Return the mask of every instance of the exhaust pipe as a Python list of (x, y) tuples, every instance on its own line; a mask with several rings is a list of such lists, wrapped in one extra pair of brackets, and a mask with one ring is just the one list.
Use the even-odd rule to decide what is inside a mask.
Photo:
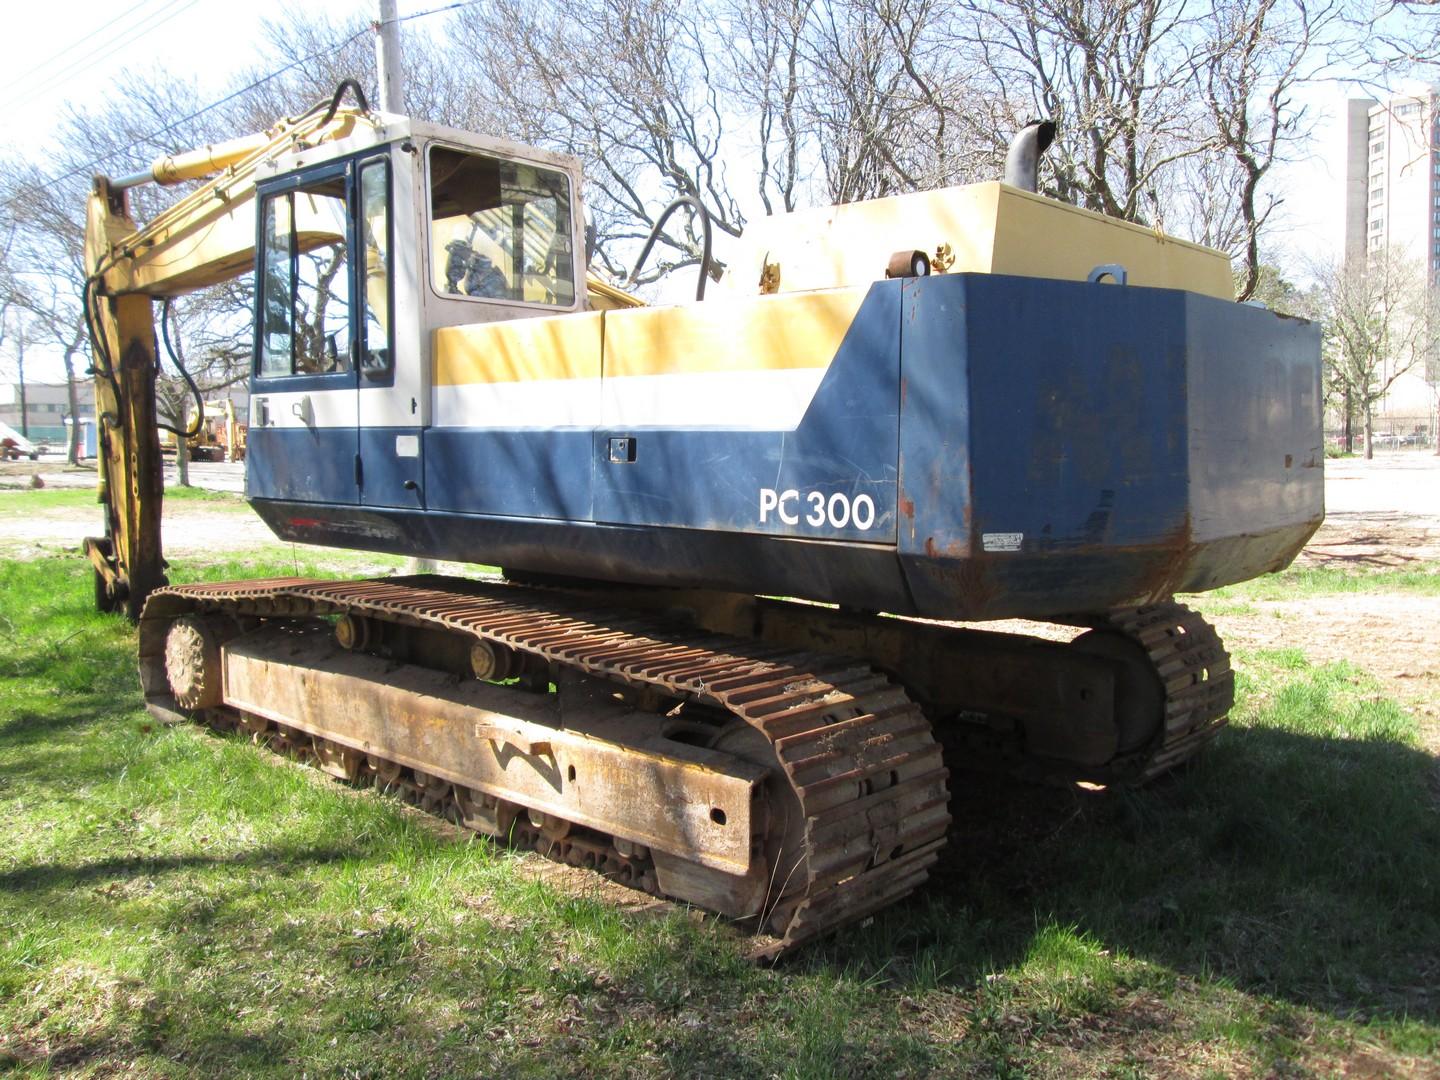
[(1038, 160), (1054, 140), (1057, 128), (1053, 121), (1045, 120), (1032, 122), (1020, 130), (1012, 139), (1007, 154), (1003, 178), (1003, 183), (1030, 192), (1037, 192)]

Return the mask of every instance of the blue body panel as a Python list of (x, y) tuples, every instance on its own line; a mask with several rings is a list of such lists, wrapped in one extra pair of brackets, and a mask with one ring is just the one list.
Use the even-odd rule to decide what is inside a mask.
[[(754, 431), (619, 429), (597, 433), (594, 519), (606, 523), (668, 526), (844, 539), (870, 543), (894, 543), (899, 425), (899, 352), (901, 281), (877, 283), (864, 300), (799, 426), (793, 431)], [(836, 526), (828, 515), (818, 527), (804, 520), (807, 514), (819, 518), (805, 498), (795, 498), (792, 516), (801, 518), (801, 527), (789, 526), (778, 513), (760, 514), (757, 501), (761, 489), (817, 496), (826, 502), (838, 492), (851, 506), (859, 496), (868, 496), (867, 527)], [(634, 438), (634, 462), (611, 462), (608, 443), (614, 437)]]
[[(358, 443), (362, 464), (362, 484), (360, 500), (365, 505), (387, 506), (405, 508), (424, 508), (425, 478), (421, 448), (424, 428), (377, 427), (360, 429)], [(415, 449), (412, 457), (408, 452), (409, 448)]]
[(359, 501), (355, 464), (358, 442), (356, 428), (288, 427), (290, 428), (252, 426), (247, 434), (246, 457), (246, 494), (249, 499), (282, 498), (308, 502), (353, 504)]
[[(1319, 328), (1265, 311), (1175, 291), (985, 275), (948, 275), (873, 286), (799, 425), (792, 431), (681, 429), (512, 431), (452, 427), (423, 433), (423, 498), (404, 509), (320, 505), (300, 488), (287, 491), (252, 439), (252, 470), (271, 481), (250, 491), (258, 511), (285, 538), (606, 580), (789, 595), (899, 613), (949, 618), (1043, 617), (1088, 612), (1244, 579), (1288, 563), (1323, 518)], [(765, 513), (761, 491), (869, 497), (877, 511), (870, 529)]]
[(464, 513), (581, 521), (592, 518), (594, 432), (590, 430), (560, 429), (549, 430), (460, 428), (437, 428), (427, 431), (424, 444), (426, 474), (429, 487), (425, 504), (432, 509)]

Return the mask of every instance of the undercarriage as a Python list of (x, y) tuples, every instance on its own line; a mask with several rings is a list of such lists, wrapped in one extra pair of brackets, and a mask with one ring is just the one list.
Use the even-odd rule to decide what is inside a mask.
[(140, 666), (148, 706), (163, 719), (194, 718), (247, 732), (344, 780), (388, 787), (483, 834), (597, 871), (626, 884), (718, 912), (771, 939), (760, 951), (772, 957), (899, 900), (924, 882), (949, 831), (950, 761), (1054, 782), (1139, 783), (1187, 759), (1222, 726), (1234, 692), (1227, 657), (1207, 623), (1177, 604), (1124, 609), (1088, 621), (1094, 628), (1067, 644), (730, 594), (542, 587), (431, 577), (342, 582), (290, 579), (181, 586), (152, 593), (140, 623)]

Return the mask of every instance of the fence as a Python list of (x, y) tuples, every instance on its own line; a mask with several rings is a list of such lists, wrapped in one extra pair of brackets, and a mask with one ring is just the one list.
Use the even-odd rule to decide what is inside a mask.
[[(1375, 417), (1372, 438), (1373, 448), (1377, 450), (1422, 450), (1435, 448), (1435, 416), (1422, 414), (1413, 416), (1387, 415)], [(1343, 448), (1344, 436), (1343, 426), (1335, 424), (1332, 418), (1327, 418), (1325, 437), (1328, 446)], [(1357, 420), (1352, 423), (1353, 449), (1358, 452), (1363, 449), (1364, 425)]]

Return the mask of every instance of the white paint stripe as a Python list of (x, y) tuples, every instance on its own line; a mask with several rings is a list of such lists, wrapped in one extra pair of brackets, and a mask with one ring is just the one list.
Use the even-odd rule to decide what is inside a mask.
[(651, 427), (703, 427), (733, 430), (793, 430), (798, 426), (825, 375), (825, 368), (805, 368), (764, 371), (692, 373), (614, 378), (598, 379), (540, 380), (511, 383), (480, 383), (435, 386), (435, 422), (438, 427), (479, 427), (497, 429), (544, 427), (600, 427), (608, 429)]
[[(358, 423), (356, 390), (351, 388), (313, 392), (264, 392), (254, 395), (254, 400), (267, 402), (271, 428), (298, 428), (310, 426), (323, 428), (356, 427)], [(253, 421), (255, 412), (252, 400), (251, 416)], [(308, 417), (306, 406), (308, 398)]]
[(480, 427), (490, 429), (548, 427), (596, 427), (600, 425), (600, 379), (573, 379), (569, 380), (540, 380), (510, 383), (475, 383), (434, 387), (435, 425), (439, 427)]
[(689, 373), (604, 379), (603, 426), (608, 429), (640, 427), (706, 427), (733, 430), (794, 430), (800, 423), (827, 371), (823, 368), (800, 368), (762, 371)]

